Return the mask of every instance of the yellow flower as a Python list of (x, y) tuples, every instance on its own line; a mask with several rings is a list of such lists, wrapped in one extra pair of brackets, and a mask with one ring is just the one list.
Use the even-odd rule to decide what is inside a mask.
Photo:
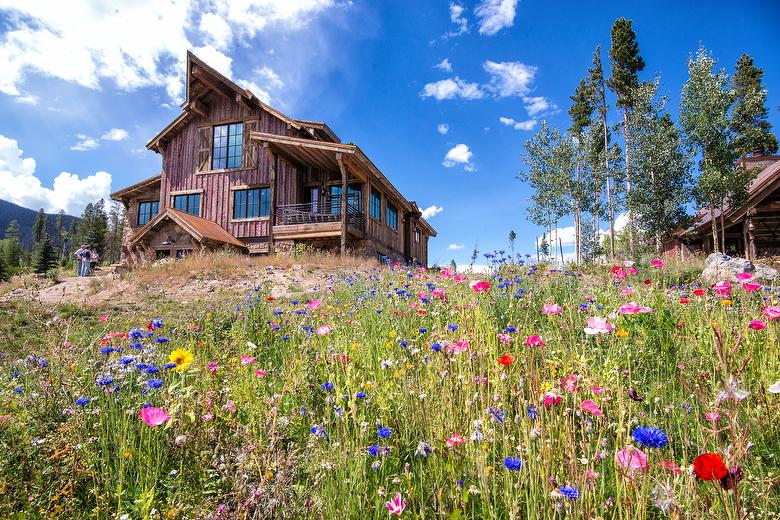
[(391, 338), (395, 338), (397, 335), (396, 331), (391, 331), (390, 330), (389, 335)]
[(615, 333), (620, 337), (626, 337), (630, 334), (624, 329), (620, 329)]
[(128, 450), (126, 450), (123, 454), (123, 458), (126, 460), (128, 460), (132, 459), (132, 453)]
[(269, 470), (267, 470), (264, 474), (264, 478), (267, 480), (271, 480), (274, 478), (274, 474), (273, 471)]
[(180, 348), (173, 351), (170, 355), (169, 359), (169, 363), (176, 363), (174, 370), (179, 371), (184, 371), (192, 363), (194, 358), (192, 354), (189, 350)]
[(733, 303), (733, 301), (728, 299), (725, 299), (721, 301), (722, 306), (727, 307), (732, 305)]
[(486, 466), (486, 473), (489, 474), (494, 470), (493, 466)]

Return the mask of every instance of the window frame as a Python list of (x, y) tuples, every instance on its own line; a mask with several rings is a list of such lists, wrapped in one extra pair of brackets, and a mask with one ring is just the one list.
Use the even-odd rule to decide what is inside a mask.
[(415, 228), (414, 231), (414, 239), (415, 243), (419, 244), (421, 241), (421, 232), (419, 228)]
[[(198, 217), (202, 217), (202, 211), (203, 205), (204, 195), (203, 191), (193, 191), (191, 192), (175, 193), (171, 193), (171, 207), (176, 210)], [(198, 214), (191, 213), (188, 209), (190, 206), (190, 197), (194, 197), (199, 196), (198, 207)], [(185, 197), (185, 209), (181, 209), (176, 206), (176, 201), (177, 197)]]
[[(390, 229), (394, 231), (398, 231), (398, 209), (392, 204), (388, 202), (385, 208), (385, 225)], [(391, 225), (390, 218), (391, 214), (393, 217), (393, 225)]]
[[(212, 125), (211, 148), (211, 162), (209, 171), (213, 172), (238, 170), (243, 169), (244, 165), (243, 154), (243, 145), (244, 121), (236, 121), (234, 122), (228, 122)], [(216, 164), (217, 158), (216, 152), (217, 148), (224, 150), (224, 155), (221, 155), (219, 159), (224, 162), (224, 167), (221, 162), (219, 165)], [(217, 138), (224, 139), (224, 146), (216, 147), (216, 142)], [(240, 133), (231, 133), (231, 129), (240, 125), (241, 129)], [(231, 166), (230, 159), (238, 159), (238, 165)], [(218, 136), (218, 129), (224, 128), (226, 133)], [(237, 146), (231, 141), (238, 138), (239, 142)], [(238, 154), (231, 155), (231, 151), (234, 152), (238, 149)]]
[[(382, 221), (382, 193), (372, 188), (369, 195), (369, 217), (375, 221), (381, 223)], [(376, 217), (374, 214), (374, 200), (376, 199), (378, 203), (378, 214)]]
[[(255, 185), (253, 186), (237, 186), (231, 187), (231, 193), (230, 222), (260, 221), (270, 219), (271, 211), (271, 199), (272, 197), (270, 185)], [(257, 198), (258, 216), (236, 217), (236, 198), (238, 193), (246, 193), (248, 197), (248, 192), (257, 190)], [(263, 192), (267, 190), (267, 203), (268, 215), (262, 215), (263, 205)], [(249, 202), (247, 197), (247, 201), (243, 204), (246, 208), (246, 214), (249, 215)]]
[[(136, 220), (136, 226), (143, 226), (147, 224), (156, 217), (159, 213), (159, 200), (138, 200), (138, 210)], [(156, 211), (152, 214), (150, 210), (149, 214), (149, 218), (145, 222), (141, 223), (141, 218), (142, 212), (141, 208), (145, 205), (150, 204), (155, 204), (156, 202), (157, 206)]]

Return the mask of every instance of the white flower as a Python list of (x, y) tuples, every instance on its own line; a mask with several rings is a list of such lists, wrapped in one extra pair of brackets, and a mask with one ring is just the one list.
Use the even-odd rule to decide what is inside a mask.
[(776, 394), (780, 393), (780, 380), (776, 382), (767, 389), (771, 393)]

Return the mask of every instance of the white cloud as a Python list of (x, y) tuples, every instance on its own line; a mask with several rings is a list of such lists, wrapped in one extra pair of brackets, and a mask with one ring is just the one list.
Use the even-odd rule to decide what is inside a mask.
[(532, 119), (524, 121), (517, 121), (512, 118), (503, 117), (499, 117), (500, 123), (507, 126), (511, 126), (517, 130), (530, 130), (534, 128), (538, 120)]
[(421, 95), (423, 98), (428, 97), (433, 97), (438, 100), (453, 99), (459, 97), (465, 99), (478, 99), (483, 97), (484, 93), (481, 88), (477, 83), (470, 83), (460, 79), (458, 76), (453, 79), (448, 79), (426, 84)]
[(93, 150), (97, 148), (99, 144), (97, 140), (91, 137), (87, 136), (83, 134), (79, 134), (76, 136), (79, 140), (79, 142), (69, 148), (74, 151), (86, 151)]
[(460, 250), (464, 248), (465, 247), (463, 244), (453, 243), (451, 244), (449, 244), (447, 248), (449, 250)]
[(475, 264), (471, 265), (467, 264), (457, 264), (457, 272), (461, 273), (465, 273), (484, 274), (490, 272), (490, 266), (482, 264)]
[(546, 98), (542, 96), (537, 96), (535, 97), (524, 97), (523, 99), (526, 111), (528, 112), (529, 116), (533, 117), (541, 113), (558, 113), (558, 106), (551, 102)]
[(456, 25), (457, 29), (446, 34), (445, 37), (457, 36), (468, 32), (468, 20), (463, 16), (464, 8), (462, 5), (451, 2), (449, 4), (450, 19), (452, 23)]
[(448, 168), (461, 164), (463, 165), (465, 170), (470, 172), (476, 170), (475, 166), (470, 162), (473, 155), (469, 148), (466, 144), (458, 144), (450, 149), (445, 156), (442, 165)]
[(436, 205), (432, 205), (422, 210), (422, 217), (427, 220), (442, 212), (444, 208)]
[(518, 0), (482, 0), (475, 9), (475, 14), (479, 21), (479, 33), (490, 36), (494, 35), (504, 28), (511, 27), (514, 22)]
[(19, 103), (26, 104), (34, 106), (38, 104), (38, 98), (31, 94), (24, 94), (20, 93), (20, 95), (15, 98), (15, 101)]
[(180, 101), (183, 91), (182, 79), (187, 48), (192, 50), (220, 72), (229, 71), (231, 62), (224, 52), (235, 41), (247, 41), (266, 28), (297, 30), (305, 26), (313, 15), (335, 5), (335, 0), (245, 0), (241, 1), (217, 0), (205, 4), (197, 0), (139, 0), (108, 4), (86, 0), (35, 0), (1, 0), (0, 9), (8, 28), (0, 37), (0, 92), (13, 96), (23, 96), (21, 88), (30, 71), (98, 90), (104, 80), (112, 81), (119, 89), (128, 91), (150, 86), (164, 87), (172, 99)]
[(119, 128), (113, 128), (101, 135), (101, 140), (119, 141), (127, 139), (130, 136), (126, 130)]
[(442, 70), (446, 72), (451, 72), (452, 70), (452, 66), (450, 62), (449, 62), (447, 58), (446, 57), (443, 61), (433, 66), (436, 68)]
[(18, 146), (17, 141), (0, 135), (0, 198), (31, 209), (43, 208), (45, 211), (53, 213), (63, 209), (69, 214), (80, 214), (86, 204), (109, 196), (112, 179), (108, 172), (99, 171), (92, 175), (82, 178), (75, 174), (63, 171), (54, 179), (52, 188), (44, 187), (39, 178), (35, 176), (36, 162), (33, 158), (23, 157), (23, 152)]
[[(565, 248), (575, 246), (575, 226), (569, 226), (559, 227), (556, 232), (554, 228), (551, 235), (552, 241), (547, 236), (548, 243), (554, 244), (557, 249), (559, 245), (558, 239), (561, 239), (561, 246)], [(620, 213), (615, 219), (615, 232), (621, 232), (628, 224), (628, 213)], [(605, 237), (609, 235), (609, 229), (607, 228), (598, 230), (601, 238)], [(540, 242), (543, 234), (539, 234), (536, 239)], [(601, 222), (603, 225), (608, 223)]]
[(441, 134), (442, 135), (446, 135), (449, 131), (449, 126), (446, 124), (442, 123), (437, 126), (437, 132)]
[(528, 94), (538, 68), (535, 66), (527, 65), (520, 62), (495, 62), (488, 60), (483, 65), (484, 69), (491, 75), (491, 79), (486, 88), (499, 97), (524, 96)]

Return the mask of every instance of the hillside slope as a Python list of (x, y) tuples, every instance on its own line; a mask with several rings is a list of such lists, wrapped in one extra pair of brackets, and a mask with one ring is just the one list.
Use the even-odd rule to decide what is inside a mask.
[[(37, 212), (36, 210), (29, 209), (7, 201), (0, 199), (0, 239), (5, 237), (5, 231), (9, 224), (13, 220), (17, 220), (19, 224), (22, 244), (28, 249), (32, 247), (32, 228)], [(56, 215), (51, 214), (47, 214), (49, 223), (49, 232), (53, 237), (55, 228)], [(65, 229), (68, 229), (72, 221), (79, 219), (75, 216), (65, 215), (64, 222)]]

